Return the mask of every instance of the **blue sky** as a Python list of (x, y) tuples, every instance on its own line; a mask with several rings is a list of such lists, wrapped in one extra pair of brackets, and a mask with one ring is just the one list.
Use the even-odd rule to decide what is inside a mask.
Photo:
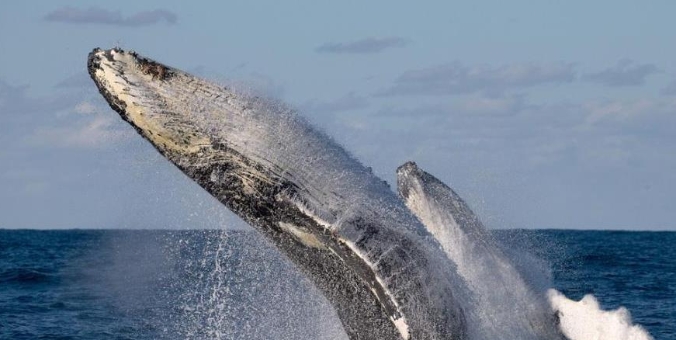
[(389, 1), (236, 1), (207, 5), (181, 1), (107, 2), (75, 1), (7, 2), (0, 4), (0, 216), (0, 228), (159, 228), (242, 227), (226, 210), (161, 157), (106, 105), (85, 73), (86, 55), (93, 48), (119, 46), (216, 81), (240, 84), (286, 101), (332, 136), (388, 182), (393, 183), (396, 166), (411, 159), (456, 189), (491, 228), (676, 229), (676, 35), (672, 18), (676, 5), (673, 1), (612, 1), (591, 2), (511, 1), (396, 3)]

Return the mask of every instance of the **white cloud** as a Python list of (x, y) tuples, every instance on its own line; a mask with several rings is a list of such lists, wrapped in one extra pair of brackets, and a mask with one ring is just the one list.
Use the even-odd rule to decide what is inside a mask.
[(509, 115), (520, 111), (524, 108), (525, 102), (523, 95), (499, 96), (492, 96), (472, 95), (465, 99), (458, 105), (458, 109), (470, 113), (496, 115)]
[(621, 60), (615, 65), (599, 72), (587, 74), (583, 76), (583, 79), (592, 82), (612, 87), (635, 86), (643, 85), (647, 77), (652, 74), (659, 72), (659, 68), (653, 64), (638, 64), (630, 60)]
[(390, 48), (400, 48), (408, 45), (409, 41), (400, 37), (388, 37), (380, 38), (370, 37), (363, 39), (349, 42), (333, 43), (326, 43), (316, 48), (315, 51), (319, 53), (350, 54), (369, 54), (378, 53)]
[[(585, 128), (593, 125), (610, 124), (624, 126), (628, 128), (635, 128), (648, 121), (653, 121), (656, 125), (658, 120), (665, 123), (671, 120), (676, 124), (676, 98), (641, 98), (632, 100), (591, 100), (586, 102), (582, 105), (587, 115), (584, 124)], [(658, 130), (659, 126), (655, 125), (654, 128)]]
[(152, 25), (163, 21), (169, 24), (175, 24), (177, 21), (177, 15), (170, 11), (162, 9), (157, 9), (149, 11), (141, 11), (125, 18), (119, 11), (112, 11), (97, 7), (90, 7), (86, 9), (80, 9), (67, 6), (55, 10), (44, 16), (44, 20), (74, 24), (101, 24), (134, 27)]
[(56, 97), (34, 97), (27, 94), (30, 87), (27, 85), (21, 85), (15, 86), (7, 83), (0, 79), (0, 116), (5, 116), (12, 119), (19, 119), (28, 115), (45, 112), (54, 112), (65, 109), (72, 105), (74, 100), (73, 95), (64, 95)]
[(379, 95), (448, 95), (467, 94), (479, 92), (496, 93), (512, 89), (521, 89), (539, 85), (569, 83), (576, 79), (576, 73), (574, 64), (568, 63), (556, 63), (546, 64), (526, 63), (508, 64), (496, 67), (484, 65), (480, 66), (467, 66), (459, 62), (455, 62), (421, 69), (407, 71), (397, 78), (392, 86), (385, 90), (380, 92)]
[(28, 142), (36, 145), (53, 147), (72, 148), (97, 148), (110, 146), (129, 139), (133, 134), (128, 130), (122, 129), (116, 120), (106, 115), (96, 115), (82, 120), (70, 126), (48, 127), (38, 127), (28, 138)]

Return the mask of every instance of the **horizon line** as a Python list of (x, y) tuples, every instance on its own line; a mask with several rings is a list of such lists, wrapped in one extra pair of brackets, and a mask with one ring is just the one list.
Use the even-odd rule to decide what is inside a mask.
[[(214, 228), (209, 227), (199, 228), (132, 228), (86, 227), (0, 227), (0, 230), (15, 231), (113, 231), (117, 230), (124, 231), (188, 231), (211, 230), (234, 231), (245, 231), (256, 232), (251, 228), (232, 227)], [(638, 232), (676, 232), (676, 227), (652, 228), (641, 229), (621, 228), (604, 228), (594, 227), (590, 228), (572, 227), (546, 227), (538, 228), (510, 227), (508, 228), (487, 228), (488, 231), (494, 231), (509, 230), (513, 231), (522, 230), (545, 231), (615, 231)]]

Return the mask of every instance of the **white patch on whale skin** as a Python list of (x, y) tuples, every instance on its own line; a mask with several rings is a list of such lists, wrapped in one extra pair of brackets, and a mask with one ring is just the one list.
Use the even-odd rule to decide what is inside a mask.
[(334, 233), (336, 228), (335, 223), (330, 221), (335, 219), (335, 217), (323, 212), (311, 205), (300, 200), (299, 198), (291, 197), (285, 194), (281, 194), (275, 198), (283, 202), (285, 200), (291, 202), (302, 214), (307, 216), (314, 220), (318, 225), (322, 227), (329, 232)]
[(410, 336), (409, 333), (408, 326), (404, 317), (401, 317), (397, 319), (392, 319), (392, 321), (395, 325), (395, 326), (399, 331), (402, 336), (405, 340), (408, 340)]
[(314, 235), (312, 233), (301, 230), (300, 228), (292, 224), (283, 222), (279, 222), (278, 224), (280, 228), (292, 235), (296, 239), (303, 244), (309, 247), (314, 248), (325, 248), (325, 245)]
[[(390, 316), (389, 317), (401, 335), (404, 340), (409, 340), (410, 336), (409, 331), (409, 327), (405, 317), (402, 315), (398, 316), (400, 317)], [(372, 271), (376, 272), (373, 264), (366, 258), (364, 258), (358, 248), (352, 242), (347, 240), (341, 239), (342, 243), (349, 247), (352, 251), (360, 257), (370, 267)], [(393, 297), (391, 292), (387, 289), (387, 285), (382, 280), (379, 276), (375, 276), (378, 283), (383, 289), (385, 293), (390, 299), (397, 309), (397, 310), (401, 310), (399, 304), (398, 306), (397, 300)], [(378, 297), (377, 293), (373, 289), (374, 296)]]

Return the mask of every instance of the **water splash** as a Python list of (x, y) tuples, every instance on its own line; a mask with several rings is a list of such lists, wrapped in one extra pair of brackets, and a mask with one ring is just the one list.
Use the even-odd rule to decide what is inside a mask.
[(176, 334), (164, 334), (170, 338), (195, 339), (245, 339), (249, 340), (290, 339), (345, 340), (346, 336), (331, 306), (312, 284), (293, 268), (291, 263), (283, 259), (265, 239), (253, 232), (213, 231), (196, 236), (195, 232), (168, 242), (173, 246), (176, 259), (181, 262), (176, 272), (182, 275), (175, 283), (178, 291), (169, 295), (178, 300), (178, 307), (173, 316), (175, 329), (168, 330)]
[(590, 339), (599, 340), (651, 340), (653, 339), (641, 326), (632, 324), (631, 316), (628, 310), (622, 306), (616, 310), (608, 311), (602, 310), (596, 298), (592, 295), (585, 295), (580, 301), (576, 301), (569, 299), (557, 290), (552, 289), (548, 291), (548, 298), (553, 310), (557, 312), (560, 322), (560, 328), (567, 337), (572, 340), (586, 340)]

